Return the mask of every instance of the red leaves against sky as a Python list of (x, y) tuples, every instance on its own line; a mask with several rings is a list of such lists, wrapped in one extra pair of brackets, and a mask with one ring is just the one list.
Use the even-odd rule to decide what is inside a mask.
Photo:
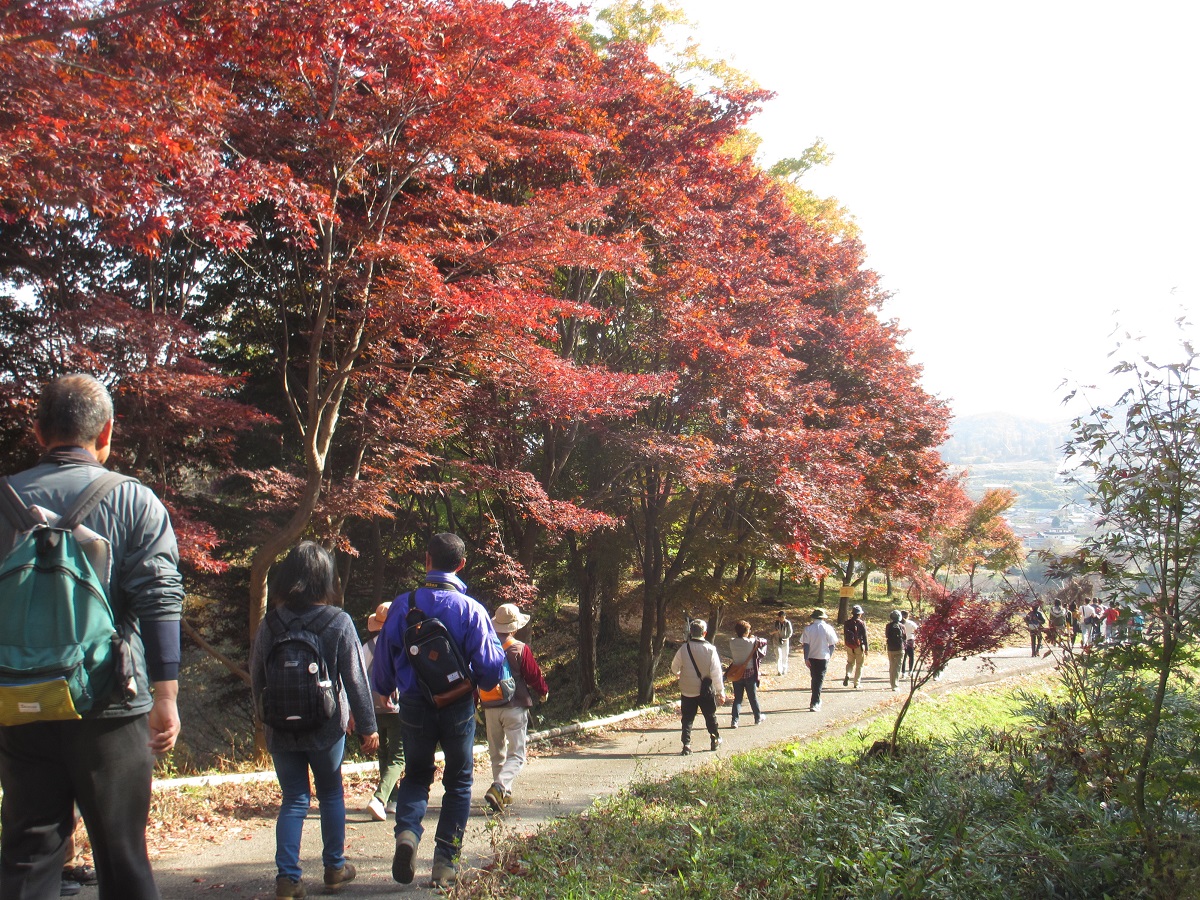
[[(920, 559), (942, 465), (932, 450), (944, 436), (946, 410), (921, 390), (894, 327), (877, 319), (880, 295), (857, 242), (835, 239), (798, 219), (771, 178), (720, 151), (753, 114), (764, 93), (695, 95), (657, 68), (637, 45), (612, 45), (600, 56), (574, 31), (575, 13), (559, 5), (403, 0), (181, 2), (70, 31), (69, 21), (137, 5), (34, 1), (0, 17), (0, 225), (32, 231), (9, 242), (32, 257), (39, 237), (81, 225), (109, 278), (113, 306), (82, 305), (80, 330), (105, 336), (97, 367), (116, 357), (132, 442), (184, 460), (201, 445), (207, 465), (228, 470), (245, 428), (270, 429), (308, 448), (308, 475), (297, 462), (287, 477), (255, 476), (265, 508), (282, 513), (305, 479), (322, 479), (324, 521), (389, 515), (402, 493), (440, 487), (488, 494), (509, 511), (490, 520), (515, 544), (528, 544), (530, 526), (552, 535), (612, 525), (648, 504), (663, 503), (664, 528), (689, 495), (753, 513), (767, 542), (754, 548), (818, 570), (822, 559), (853, 552), (899, 569)], [(252, 385), (238, 367), (197, 361), (215, 340), (273, 357), (273, 381)], [(63, 278), (51, 272), (38, 293), (49, 319)], [(190, 254), (176, 268), (139, 266), (184, 244)], [(233, 401), (277, 388), (286, 372), (289, 390), (256, 407)], [(580, 449), (612, 458), (597, 477)], [(86, 367), (85, 340), (73, 341), (73, 363)], [(197, 525), (197, 546), (216, 545)]]

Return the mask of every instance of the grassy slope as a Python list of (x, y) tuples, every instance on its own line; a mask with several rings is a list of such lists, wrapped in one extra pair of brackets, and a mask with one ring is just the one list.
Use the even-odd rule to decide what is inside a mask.
[[(863, 750), (890, 730), (889, 719), (805, 745), (787, 745), (727, 759), (660, 784), (638, 786), (513, 848), (501, 867), (474, 883), (474, 897), (616, 898), (621, 897), (815, 897), (1040, 896), (1045, 861), (1027, 838), (1029, 808), (999, 775), (1006, 767), (1003, 741), (987, 736), (1020, 724), (1012, 685), (1005, 689), (980, 689), (921, 702), (911, 713), (905, 731), (910, 752), (900, 760), (866, 759)], [(1044, 677), (1026, 681), (1021, 688), (1045, 693), (1050, 682)], [(1088, 896), (1090, 886), (1064, 891), (1065, 896)]]

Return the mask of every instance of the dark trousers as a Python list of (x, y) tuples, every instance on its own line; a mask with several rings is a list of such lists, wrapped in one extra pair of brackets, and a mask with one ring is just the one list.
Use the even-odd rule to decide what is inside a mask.
[(821, 702), (821, 692), (828, 664), (828, 660), (824, 659), (809, 659), (811, 679), (811, 692), (810, 707), (815, 705)]
[(75, 827), (74, 806), (79, 805), (92, 844), (101, 900), (160, 900), (147, 855), (145, 831), (149, 813), (153, 756), (149, 748), (147, 715), (126, 718), (37, 723), (0, 729), (0, 783), (4, 791), (0, 814), (0, 897), (4, 900), (52, 900), (59, 897), (66, 844)]
[(913, 673), (915, 666), (915, 641), (911, 640), (906, 640), (904, 647), (903, 656), (901, 666), (901, 673)]
[(719, 728), (715, 717), (716, 705), (715, 696), (710, 693), (704, 696), (690, 697), (685, 695), (681, 697), (682, 743), (685, 747), (690, 746), (692, 727), (697, 710), (701, 711), (710, 737), (715, 738), (719, 736)]

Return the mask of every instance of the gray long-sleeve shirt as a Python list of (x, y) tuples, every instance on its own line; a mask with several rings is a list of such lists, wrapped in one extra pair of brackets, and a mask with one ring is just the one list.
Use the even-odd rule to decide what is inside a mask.
[[(99, 714), (105, 718), (145, 714), (153, 705), (148, 682), (177, 680), (180, 660), (179, 624), (184, 593), (178, 566), (178, 549), (167, 511), (151, 489), (133, 480), (118, 485), (84, 520), (82, 524), (108, 541), (110, 547), (111, 571), (107, 594), (118, 622), (128, 625), (137, 693), (129, 709), (116, 703)], [(36, 506), (63, 516), (87, 485), (105, 473), (104, 467), (80, 448), (62, 448), (49, 452), (37, 466), (10, 477), (10, 483), (27, 506)], [(0, 553), (8, 553), (16, 536), (8, 521), (0, 516)]]
[[(331, 718), (314, 731), (299, 733), (278, 732), (265, 725), (267, 747), (270, 752), (320, 750), (332, 746), (347, 730), (351, 713), (354, 717), (356, 734), (367, 735), (377, 731), (372, 693), (362, 654), (360, 641), (350, 616), (340, 610), (319, 635), (322, 654), (331, 675), (338, 682), (337, 709)], [(253, 696), (256, 709), (266, 681), (266, 658), (276, 637), (265, 620), (258, 629), (251, 652), (250, 669)], [(321, 604), (298, 613), (284, 607), (277, 608), (283, 623), (287, 627), (297, 619), (309, 622), (327, 607)]]

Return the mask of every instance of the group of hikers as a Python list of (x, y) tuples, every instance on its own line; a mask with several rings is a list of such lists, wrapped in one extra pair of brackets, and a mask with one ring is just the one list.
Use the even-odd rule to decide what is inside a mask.
[[(0, 647), (0, 753), (0, 898), (43, 900), (79, 892), (81, 883), (98, 883), (100, 900), (159, 900), (145, 839), (154, 758), (173, 749), (180, 730), (177, 702), (183, 593), (178, 549), (167, 510), (149, 487), (105, 469), (113, 437), (113, 403), (102, 383), (78, 373), (48, 383), (39, 398), (34, 433), (45, 453), (32, 468), (0, 481), (0, 616), (6, 624)], [(477, 707), (486, 728), (492, 780), (483, 800), (498, 815), (513, 802), (513, 784), (525, 763), (529, 710), (549, 689), (529, 646), (516, 638), (530, 618), (510, 603), (489, 614), (460, 578), (466, 559), (466, 544), (455, 534), (441, 533), (426, 542), (424, 579), (366, 617), (366, 644), (340, 603), (333, 557), (314, 541), (298, 543), (275, 568), (269, 588), (270, 607), (255, 635), (250, 658), (251, 691), (283, 795), (276, 823), (276, 898), (306, 897), (300, 854), (301, 833), (314, 794), (320, 806), (323, 889), (335, 893), (357, 876), (345, 855), (346, 816), (342, 777), (347, 734), (357, 733), (364, 751), (379, 754), (379, 783), (366, 809), (379, 822), (394, 816), (393, 879), (411, 884), (440, 747), (444, 796), (435, 831), (430, 884), (445, 887), (457, 882), (460, 849), (471, 806)], [(787, 675), (794, 626), (781, 609), (767, 637), (755, 636), (748, 621), (736, 622), (726, 667), (702, 619), (693, 619), (670, 668), (680, 682), (683, 754), (691, 753), (692, 723), (701, 711), (713, 751), (722, 743), (715, 713), (732, 684), (731, 728), (739, 728), (744, 702), (758, 725), (766, 719), (757, 692), (769, 648), (774, 648), (776, 674)], [(1092, 645), (1136, 635), (1145, 627), (1140, 612), (1083, 598), (1031, 606), (1026, 617), (1034, 656), (1047, 642)], [(840, 643), (846, 652), (843, 686), (858, 689), (870, 646), (861, 606), (855, 605), (839, 636), (824, 609), (813, 609), (799, 638), (811, 680), (809, 710), (819, 712), (826, 671)], [(917, 663), (918, 622), (906, 611), (894, 610), (883, 630), (892, 691)], [(75, 860), (74, 832), (81, 817), (91, 842), (94, 869)], [(71, 613), (54, 619), (55, 603)]]
[[(183, 591), (178, 547), (166, 508), (149, 487), (105, 469), (113, 439), (113, 404), (106, 387), (91, 375), (73, 374), (46, 384), (39, 399), (33, 432), (44, 452), (35, 466), (0, 482), (0, 617), (4, 622), (0, 661), (8, 663), (0, 683), (0, 898), (51, 900), (97, 883), (100, 900), (160, 900), (145, 843), (154, 760), (174, 747), (181, 728), (177, 705)], [(502, 604), (491, 617), (459, 577), (466, 560), (466, 544), (452, 533), (430, 537), (425, 549), (425, 575), (419, 586), (376, 608), (366, 621), (367, 646), (340, 605), (334, 559), (321, 545), (306, 540), (291, 548), (269, 579), (269, 609), (256, 632), (249, 665), (253, 698), (283, 796), (276, 824), (275, 897), (306, 897), (300, 855), (302, 829), (314, 795), (320, 806), (323, 889), (334, 894), (357, 876), (345, 855), (346, 813), (341, 769), (348, 733), (358, 734), (364, 751), (379, 753), (380, 779), (367, 811), (378, 820), (395, 815), (392, 877), (411, 884), (439, 747), (442, 752), (444, 797), (435, 832), (430, 884), (443, 887), (456, 883), (462, 838), (470, 811), (477, 704), (483, 707), (493, 779), (484, 800), (498, 813), (512, 802), (514, 780), (524, 765), (528, 712), (535, 698), (547, 699), (547, 685), (531, 650), (514, 636), (530, 621), (514, 604)], [(91, 842), (94, 866), (77, 865), (74, 837), (79, 816)]]
[(1042, 654), (1045, 645), (1075, 648), (1077, 642), (1085, 651), (1101, 643), (1114, 643), (1141, 637), (1145, 631), (1145, 618), (1140, 608), (1133, 606), (1123, 608), (1116, 602), (1106, 602), (1086, 597), (1081, 600), (1070, 599), (1065, 605), (1061, 598), (1055, 597), (1049, 609), (1043, 610), (1042, 602), (1034, 601), (1023, 619), (1030, 636), (1031, 656)]
[[(711, 750), (716, 751), (722, 742), (716, 709), (727, 701), (726, 683), (733, 685), (730, 728), (739, 728), (743, 699), (749, 704), (756, 726), (766, 719), (756, 695), (769, 647), (774, 647), (776, 674), (786, 675), (793, 628), (785, 610), (779, 610), (769, 638), (753, 636), (750, 622), (743, 620), (734, 623), (735, 636), (729, 640), (729, 663), (726, 667), (716, 646), (708, 640), (708, 623), (702, 619), (689, 617), (687, 639), (681, 644), (672, 661), (670, 670), (679, 679), (682, 755), (692, 754), (692, 730), (697, 711), (703, 715)], [(801, 633), (802, 656), (810, 674), (810, 712), (820, 711), (826, 672), (840, 641), (836, 630), (828, 621), (826, 609), (816, 608), (810, 613), (810, 623)], [(900, 676), (913, 673), (918, 622), (907, 611), (893, 610), (885, 629), (891, 691), (898, 691)], [(861, 605), (854, 605), (842, 629), (847, 664), (842, 687), (859, 688), (863, 665), (869, 651), (869, 640)]]

